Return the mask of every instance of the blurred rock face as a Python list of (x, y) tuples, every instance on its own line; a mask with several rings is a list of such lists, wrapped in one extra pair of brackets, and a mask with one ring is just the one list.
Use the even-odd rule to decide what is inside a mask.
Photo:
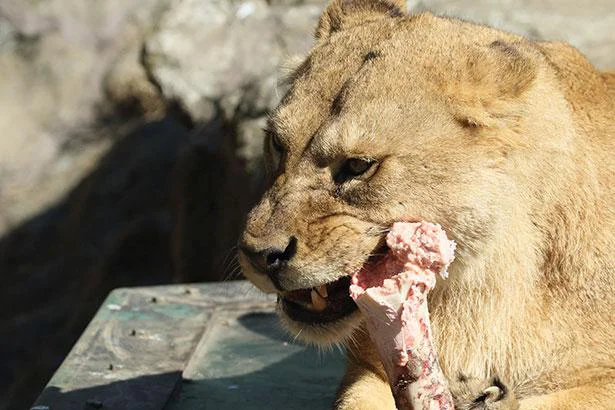
[(322, 2), (315, 4), (299, 4), (292, 6), (261, 0), (234, 2), (226, 0), (214, 0), (206, 2), (199, 0), (180, 1), (162, 17), (157, 32), (148, 38), (145, 49), (144, 61), (166, 98), (177, 100), (194, 121), (203, 121), (211, 117), (219, 106), (227, 118), (234, 118), (238, 109), (242, 115), (260, 116), (277, 103), (280, 93), (278, 77), (278, 69), (284, 58), (297, 53), (306, 53), (312, 44), (311, 34), (322, 7)]
[(194, 127), (190, 149), (181, 156), (174, 179), (181, 182), (174, 189), (173, 214), (175, 218), (173, 249), (177, 277), (184, 281), (193, 281), (233, 274), (234, 251), (233, 247), (245, 214), (256, 197), (262, 181), (260, 164), (263, 142), (263, 128), (267, 111), (276, 105), (285, 91), (281, 85), (280, 68), (289, 56), (307, 53), (313, 42), (311, 35), (322, 7), (322, 2), (289, 4), (280, 2), (214, 0), (206, 2), (199, 0), (174, 1), (144, 43), (142, 61), (151, 79), (159, 88), (166, 101), (171, 101)]
[[(183, 281), (217, 280), (235, 275), (233, 247), (245, 213), (262, 190), (261, 157), (265, 116), (285, 92), (280, 80), (286, 58), (304, 55), (312, 44), (312, 33), (325, 0), (45, 0), (0, 0), (0, 273), (0, 409), (27, 408), (59, 364), (109, 290), (115, 287)], [(429, 10), (482, 22), (532, 37), (565, 40), (580, 48), (598, 67), (615, 67), (615, 10), (611, 0), (596, 0), (584, 8), (571, 0), (434, 0), (408, 2), (413, 11)]]
[[(109, 139), (91, 129), (107, 102), (104, 77), (123, 69), (124, 82), (140, 83), (148, 91), (140, 91), (159, 101), (149, 103), (155, 105), (163, 104), (155, 88), (147, 79), (145, 72), (138, 62), (138, 56), (134, 56), (131, 68), (118, 63), (134, 49), (139, 50), (146, 32), (164, 9), (168, 0), (153, 0), (143, 9), (143, 2), (136, 0), (109, 0), (94, 2), (79, 0), (1, 0), (0, 5), (0, 135), (0, 205), (5, 226), (13, 226), (51, 203), (79, 180), (83, 174), (109, 146)], [(83, 143), (88, 146), (74, 154), (67, 149)], [(133, 92), (139, 99), (144, 97), (137, 92)]]
[(262, 127), (267, 109), (276, 104), (283, 90), (278, 87), (278, 68), (285, 56), (308, 51), (320, 5), (249, 2), (107, 0), (95, 2), (84, 0), (0, 0), (0, 236), (0, 270), (3, 274), (0, 301), (0, 369), (0, 408), (27, 408), (63, 358), (111, 288), (183, 281), (204, 281), (236, 276), (233, 248), (244, 217), (261, 186)]

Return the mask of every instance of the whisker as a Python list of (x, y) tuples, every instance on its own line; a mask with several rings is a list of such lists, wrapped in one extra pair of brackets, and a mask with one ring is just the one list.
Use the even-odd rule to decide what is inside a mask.
[(234, 259), (225, 271), (222, 281), (227, 281), (235, 278), (239, 276), (239, 274), (241, 271), (241, 267), (238, 262), (238, 260)]
[(233, 280), (238, 279), (241, 275), (242, 274), (241, 267), (240, 268), (239, 266), (235, 268), (229, 276), (229, 280)]
[(381, 235), (386, 234), (390, 231), (390, 227), (384, 226), (373, 226), (368, 228), (367, 228), (365, 232), (367, 235), (374, 236), (383, 236)]
[(225, 272), (230, 262), (237, 257), (237, 245), (233, 245), (227, 252), (222, 262), (223, 269)]
[(293, 342), (296, 342), (298, 338), (302, 332), (304, 328), (302, 328), (296, 333), (298, 334), (294, 335)]
[(335, 343), (335, 345), (334, 345), (342, 355), (344, 354), (344, 350), (342, 349), (342, 345), (339, 343)]
[(275, 77), (275, 84), (273, 84), (276, 99), (278, 102), (281, 98), (280, 97), (280, 89), (279, 91), (280, 83), (280, 78), (278, 70), (276, 70)]

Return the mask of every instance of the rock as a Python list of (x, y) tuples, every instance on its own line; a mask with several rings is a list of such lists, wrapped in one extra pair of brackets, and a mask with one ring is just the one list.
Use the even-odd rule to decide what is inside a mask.
[[(5, 227), (15, 226), (38, 210), (51, 204), (68, 191), (67, 181), (46, 179), (48, 175), (55, 174), (68, 162), (72, 162), (71, 174), (77, 178), (86, 174), (90, 168), (77, 168), (85, 162), (78, 159), (82, 156), (92, 159), (92, 153), (102, 154), (99, 138), (105, 138), (104, 133), (92, 132), (82, 141), (79, 150), (66, 150), (66, 146), (74, 146), (75, 139), (100, 118), (101, 110), (118, 102), (107, 100), (102, 84), (105, 77), (125, 49), (140, 48), (144, 31), (148, 31), (169, 0), (152, 0), (146, 4), (137, 0), (92, 2), (85, 0), (46, 0), (0, 1), (0, 129), (4, 130), (0, 144), (0, 204), (4, 211)], [(152, 102), (155, 88), (142, 78), (146, 75), (135, 57), (133, 67), (127, 70), (125, 64), (108, 76), (110, 84), (135, 84), (135, 72), (139, 86), (133, 87), (136, 98)], [(33, 198), (29, 193), (41, 186), (46, 187)], [(129, 78), (119, 80), (117, 72)], [(146, 107), (158, 104), (145, 102)]]
[[(150, 76), (160, 88), (166, 100), (176, 102), (192, 124), (207, 123), (207, 127), (193, 135), (194, 145), (184, 154), (174, 175), (177, 182), (174, 205), (175, 227), (173, 238), (175, 266), (180, 280), (195, 281), (224, 276), (233, 270), (232, 253), (244, 216), (262, 185), (261, 166), (265, 113), (277, 104), (285, 90), (279, 84), (280, 66), (289, 55), (306, 53), (312, 44), (312, 33), (324, 2), (313, 3), (267, 2), (263, 0), (236, 1), (216, 0), (184, 0), (173, 2), (153, 33), (147, 40), (143, 59)], [(217, 241), (205, 246), (202, 232), (217, 236)], [(216, 123), (220, 125), (216, 130), (210, 126)]]
[(241, 108), (241, 114), (253, 117), (261, 115), (278, 102), (281, 93), (278, 88), (277, 71), (285, 56), (297, 53), (305, 53), (311, 45), (311, 34), (323, 4), (302, 4), (291, 6), (284, 2), (276, 2), (270, 5), (264, 0), (233, 1), (213, 0), (206, 2), (199, 0), (175, 1), (161, 20), (156, 32), (148, 40), (146, 45), (145, 62), (150, 74), (160, 86), (165, 97), (170, 100), (176, 100), (195, 122), (203, 121), (212, 117), (220, 107), (226, 119), (235, 119), (237, 109)]
[(16, 41), (17, 33), (14, 26), (5, 18), (0, 15), (0, 53), (5, 53), (12, 50)]
[(112, 65), (111, 69), (106, 74), (103, 85), (107, 97), (122, 115), (130, 117), (138, 116), (153, 119), (163, 116), (166, 111), (167, 104), (157, 88), (150, 80), (146, 71), (140, 61), (142, 42), (135, 42), (128, 50), (124, 51)]

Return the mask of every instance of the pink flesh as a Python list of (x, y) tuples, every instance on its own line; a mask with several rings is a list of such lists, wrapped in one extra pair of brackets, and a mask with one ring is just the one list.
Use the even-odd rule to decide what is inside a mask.
[(449, 240), (439, 225), (426, 222), (412, 223), (397, 222), (393, 225), (386, 239), (389, 251), (382, 261), (353, 275), (349, 293), (366, 317), (368, 330), (375, 343), (391, 384), (398, 406), (417, 410), (454, 409), (445, 378), (437, 362), (437, 358), (431, 335), (431, 330), (427, 305), (427, 293), (436, 285), (436, 274), (447, 277), (446, 269), (454, 257), (455, 242)]

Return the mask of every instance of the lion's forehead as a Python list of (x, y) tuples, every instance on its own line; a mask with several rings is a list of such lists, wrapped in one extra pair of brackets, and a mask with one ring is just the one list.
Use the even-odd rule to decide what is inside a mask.
[[(478, 26), (467, 28), (457, 22), (428, 15), (409, 18), (400, 22), (375, 22), (335, 36), (322, 44), (318, 44), (293, 76), (293, 82), (287, 96), (272, 115), (273, 122), (286, 137), (294, 150), (304, 152), (307, 145), (318, 137), (322, 145), (332, 149), (331, 142), (346, 143), (350, 141), (337, 138), (344, 131), (351, 140), (363, 133), (388, 132), (395, 135), (395, 127), (402, 126), (413, 135), (419, 134), (433, 122), (443, 119), (446, 109), (441, 91), (448, 88), (447, 83), (455, 83), (458, 79), (452, 74), (466, 69), (465, 57), (472, 42), (488, 42), (508, 35)], [(444, 35), (444, 28), (455, 29), (460, 41), (449, 41), (452, 34)], [(327, 133), (327, 129), (332, 129), (333, 139)]]

